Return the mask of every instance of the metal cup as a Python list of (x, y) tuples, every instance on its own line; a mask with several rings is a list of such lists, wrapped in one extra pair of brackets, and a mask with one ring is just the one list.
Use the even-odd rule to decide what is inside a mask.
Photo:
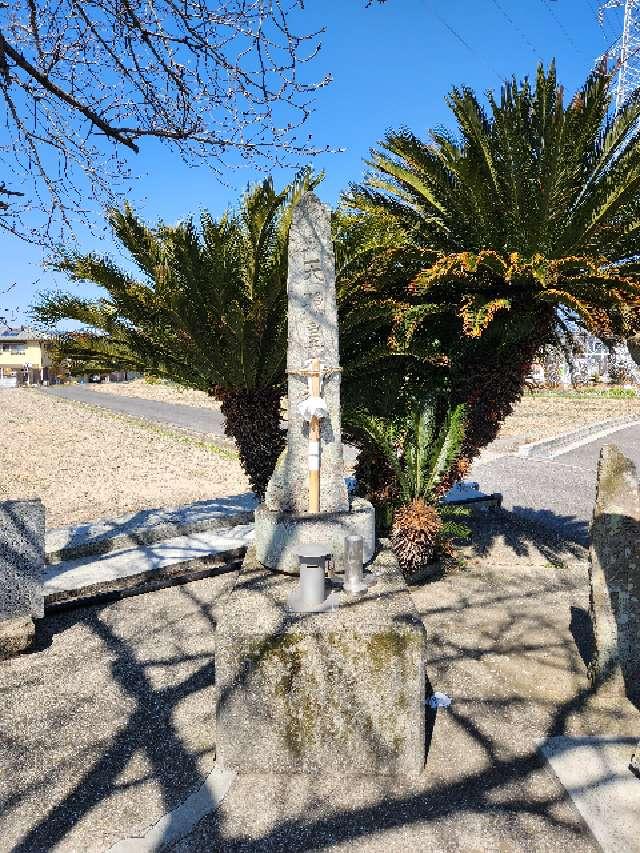
[(357, 536), (346, 536), (344, 542), (344, 589), (359, 587), (362, 583), (363, 579), (363, 537)]
[(363, 565), (364, 561), (363, 552), (363, 537), (357, 536), (346, 536), (344, 542), (344, 565), (343, 590), (349, 594), (360, 594), (364, 593), (375, 583), (376, 579), (372, 576), (364, 577)]

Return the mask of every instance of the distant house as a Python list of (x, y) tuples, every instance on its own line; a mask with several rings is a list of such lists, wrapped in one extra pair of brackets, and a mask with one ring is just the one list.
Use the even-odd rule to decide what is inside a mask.
[(608, 348), (601, 340), (585, 331), (575, 332), (573, 343), (575, 348), (574, 356), (568, 361), (559, 349), (551, 347), (540, 353), (531, 370), (531, 384), (568, 385), (585, 385), (599, 382), (617, 384), (640, 383), (640, 370), (631, 357), (626, 344), (622, 343)]
[(24, 384), (38, 384), (51, 381), (59, 371), (52, 358), (51, 354), (53, 343), (51, 336), (40, 333), (29, 327), (22, 326), (18, 328), (0, 327), (0, 387), (13, 387)]

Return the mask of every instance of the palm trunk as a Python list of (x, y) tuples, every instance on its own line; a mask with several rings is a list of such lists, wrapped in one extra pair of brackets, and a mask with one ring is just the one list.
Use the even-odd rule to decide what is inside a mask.
[(503, 423), (521, 397), (524, 390), (526, 377), (530, 371), (532, 362), (543, 345), (548, 342), (554, 323), (554, 313), (552, 308), (537, 318), (526, 338), (516, 338), (509, 347), (499, 350), (488, 345), (479, 347), (476, 357), (467, 356), (463, 361), (464, 373), (459, 374), (455, 390), (456, 402), (466, 403), (469, 415), (463, 443), (458, 457), (440, 484), (439, 493), (443, 494), (466, 475), (475, 457), (496, 438)]
[(219, 393), (222, 402), (221, 411), (225, 418), (225, 433), (234, 439), (237, 445), (241, 464), (257, 496), (262, 499), (276, 462), (285, 445), (285, 434), (280, 425), (280, 391), (273, 388), (262, 388), (258, 389), (232, 389)]

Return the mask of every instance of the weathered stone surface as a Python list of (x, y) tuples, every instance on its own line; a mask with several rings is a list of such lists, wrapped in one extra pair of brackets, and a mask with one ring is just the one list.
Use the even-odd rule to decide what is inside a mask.
[(628, 694), (632, 698), (640, 695), (640, 486), (635, 466), (613, 445), (606, 445), (601, 452), (598, 469), (597, 495), (591, 528), (590, 567), (590, 598), (596, 650), (591, 666), (592, 680), (602, 691), (614, 695)]
[(267, 489), (264, 506), (271, 511), (287, 511), (299, 514), (308, 510), (308, 452), (309, 426), (299, 411), (299, 405), (309, 397), (309, 378), (299, 373), (309, 367), (311, 359), (319, 357), (324, 373), (320, 392), (328, 409), (328, 416), (321, 420), (321, 441), (320, 508), (322, 512), (346, 511), (349, 507), (347, 492), (343, 476), (343, 452), (341, 440), (339, 351), (335, 283), (335, 263), (331, 237), (330, 211), (312, 192), (305, 194), (294, 212), (289, 237), (288, 260), (288, 427), (287, 446), (277, 465)]
[(425, 751), (424, 671), (425, 651), (425, 630), (397, 566), (386, 565), (385, 573), (364, 597), (355, 599), (340, 592), (341, 605), (326, 613), (303, 616), (286, 612), (286, 599), (294, 584), (293, 578), (264, 571), (250, 551), (234, 588), (220, 610), (216, 633), (217, 754), (225, 766), (248, 772), (282, 772), (399, 775), (416, 776), (423, 770)]
[(299, 574), (299, 565), (295, 551), (298, 545), (321, 542), (330, 544), (337, 571), (342, 571), (344, 540), (346, 536), (355, 535), (362, 536), (364, 541), (364, 558), (367, 563), (373, 556), (375, 545), (375, 510), (367, 500), (353, 499), (351, 511), (314, 514), (300, 514), (273, 512), (261, 505), (256, 511), (255, 546), (256, 556), (259, 562), (273, 569), (291, 574)]
[(0, 620), (0, 659), (6, 659), (20, 654), (28, 649), (31, 645), (35, 637), (35, 626), (31, 615)]
[(30, 617), (41, 618), (44, 614), (43, 583), (44, 551), (44, 507), (40, 500), (17, 500), (0, 502), (0, 620), (13, 619), (19, 617)]

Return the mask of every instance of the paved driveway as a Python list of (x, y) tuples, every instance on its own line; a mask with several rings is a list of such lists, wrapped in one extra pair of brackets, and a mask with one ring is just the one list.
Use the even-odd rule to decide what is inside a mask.
[(68, 399), (85, 402), (117, 412), (205, 434), (224, 435), (224, 416), (216, 410), (200, 408), (181, 404), (171, 404), (164, 402), (148, 400), (136, 397), (130, 397), (98, 392), (85, 385), (61, 385), (43, 389), (43, 393)]
[(591, 518), (595, 496), (596, 472), (600, 450), (604, 444), (614, 444), (640, 468), (640, 426), (634, 425), (548, 460), (537, 460), (510, 456), (474, 464), (470, 477), (478, 481), (484, 492), (500, 492), (504, 495), (504, 507), (528, 518), (542, 522), (580, 544), (588, 544), (588, 525)]

